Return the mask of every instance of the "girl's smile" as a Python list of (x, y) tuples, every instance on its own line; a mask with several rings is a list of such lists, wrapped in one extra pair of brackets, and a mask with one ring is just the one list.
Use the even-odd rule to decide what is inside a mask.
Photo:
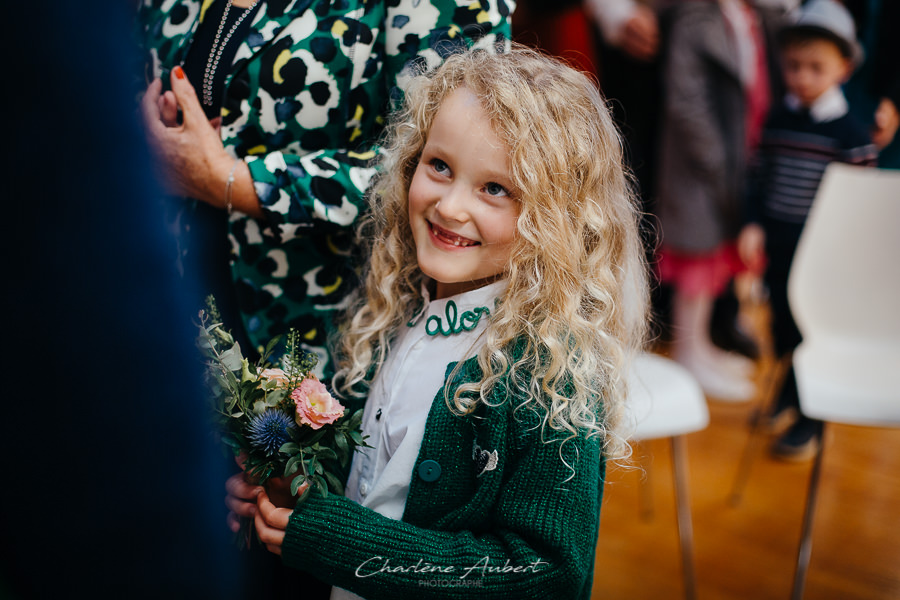
[(435, 243), (454, 247), (455, 248), (465, 248), (481, 244), (480, 242), (457, 235), (439, 226), (429, 222), (431, 233)]

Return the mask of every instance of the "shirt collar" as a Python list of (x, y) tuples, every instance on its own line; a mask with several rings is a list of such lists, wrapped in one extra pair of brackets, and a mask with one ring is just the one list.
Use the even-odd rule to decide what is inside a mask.
[(411, 326), (419, 322), (423, 316), (440, 315), (444, 314), (447, 305), (451, 300), (455, 303), (460, 311), (468, 310), (479, 307), (486, 307), (489, 311), (493, 312), (496, 300), (502, 296), (508, 285), (508, 280), (504, 278), (479, 288), (437, 300), (431, 300), (426, 281), (422, 286), (422, 307), (410, 322)]
[[(832, 121), (844, 116), (849, 110), (848, 103), (840, 87), (834, 86), (826, 91), (817, 98), (809, 108), (809, 113), (812, 120), (817, 123)], [(798, 98), (794, 95), (790, 93), (785, 97), (785, 102), (788, 108), (794, 112), (799, 112), (803, 108)]]

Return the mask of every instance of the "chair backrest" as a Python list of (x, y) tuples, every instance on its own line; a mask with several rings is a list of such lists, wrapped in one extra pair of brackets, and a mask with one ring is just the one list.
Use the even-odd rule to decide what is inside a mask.
[(835, 164), (827, 169), (797, 248), (788, 281), (789, 305), (804, 339), (792, 354), (802, 413), (816, 419), (861, 425), (900, 427), (900, 172)]
[(628, 411), (631, 429), (630, 439), (643, 440), (680, 435), (704, 429), (708, 425), (709, 415), (705, 397), (700, 386), (687, 369), (671, 359), (651, 353), (644, 353), (636, 357), (628, 377)]
[(805, 339), (821, 336), (836, 336), (850, 340), (860, 338), (868, 340), (890, 342), (900, 339), (900, 171), (861, 167), (832, 163), (826, 170), (799, 243), (791, 268), (788, 285), (789, 303), (796, 322)]

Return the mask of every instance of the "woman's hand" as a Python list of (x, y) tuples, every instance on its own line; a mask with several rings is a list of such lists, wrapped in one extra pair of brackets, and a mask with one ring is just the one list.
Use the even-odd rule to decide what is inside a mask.
[[(264, 490), (257, 497), (257, 509), (255, 517), (255, 526), (259, 540), (264, 544), (269, 551), (277, 555), (281, 555), (283, 542), (290, 517), (293, 511), (291, 508), (282, 508), (274, 505)], [(298, 491), (298, 495), (302, 495), (309, 483), (303, 482)]]
[(656, 13), (646, 5), (636, 4), (634, 15), (624, 24), (620, 43), (622, 50), (637, 60), (648, 62), (655, 58), (659, 49), (660, 39), (659, 28)]
[(232, 532), (237, 533), (240, 529), (240, 517), (251, 519), (255, 517), (257, 512), (257, 499), (264, 491), (262, 486), (252, 484), (247, 480), (245, 472), (241, 471), (229, 478), (226, 482), (226, 492), (225, 503), (230, 512), (227, 516), (227, 523)]
[[(165, 179), (172, 193), (199, 199), (215, 206), (225, 207), (224, 193), (226, 181), (235, 161), (225, 150), (215, 126), (206, 117), (194, 88), (187, 79), (181, 66), (172, 70), (171, 81), (172, 90), (162, 94), (162, 80), (154, 80), (148, 87), (141, 104), (142, 112), (150, 143), (165, 171)], [(182, 124), (177, 123), (177, 109), (181, 108)]]
[(271, 477), (265, 482), (264, 489), (269, 501), (277, 507), (291, 509), (296, 505), (297, 499), (308, 486), (308, 484), (300, 485), (298, 492), (298, 496), (291, 495), (290, 489), (293, 479), (298, 476), (301, 476), (299, 472), (291, 477)]

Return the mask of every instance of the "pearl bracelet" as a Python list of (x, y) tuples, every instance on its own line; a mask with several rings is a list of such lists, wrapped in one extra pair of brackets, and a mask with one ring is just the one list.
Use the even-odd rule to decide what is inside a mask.
[(232, 190), (235, 177), (235, 171), (239, 163), (243, 161), (236, 159), (235, 160), (226, 181), (225, 194), (225, 207), (228, 214), (231, 215), (233, 211), (232, 196)]

